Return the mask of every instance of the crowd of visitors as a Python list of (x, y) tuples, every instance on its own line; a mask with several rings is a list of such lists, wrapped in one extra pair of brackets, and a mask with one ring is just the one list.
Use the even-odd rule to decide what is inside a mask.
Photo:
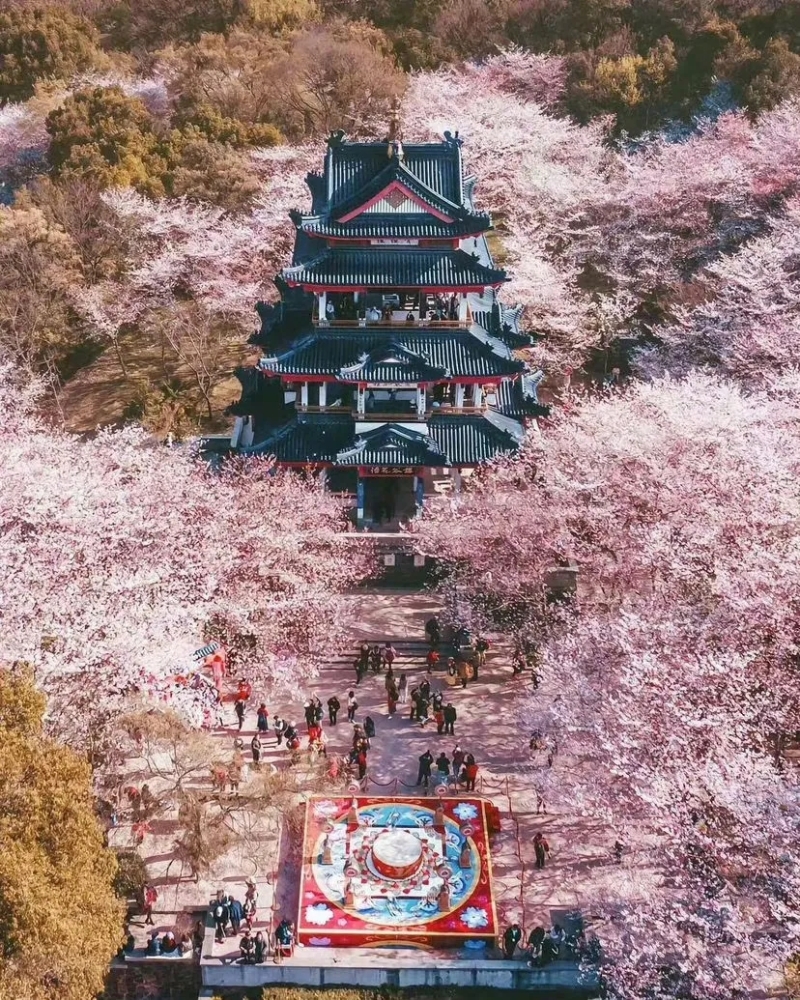
[(253, 879), (247, 879), (243, 903), (220, 889), (211, 905), (211, 915), (215, 928), (215, 940), (219, 943), (225, 943), (228, 938), (239, 938), (240, 960), (245, 964), (259, 964), (265, 961), (271, 946), (275, 961), (292, 954), (295, 941), (294, 923), (288, 919), (283, 919), (276, 928), (271, 942), (268, 931), (253, 928), (258, 909), (258, 890)]
[[(428, 647), (424, 673), (410, 683), (408, 673), (396, 670), (399, 655), (392, 643), (362, 643), (353, 664), (355, 683), (349, 691), (331, 694), (325, 703), (314, 692), (303, 705), (305, 735), (296, 722), (269, 712), (266, 702), (251, 706), (252, 687), (246, 677), (239, 677), (232, 700), (236, 731), (243, 734), (249, 717), (255, 708), (255, 730), (248, 744), (253, 768), (259, 770), (265, 750), (271, 747), (328, 756), (323, 720), (327, 713), (327, 732), (341, 725), (339, 716), (343, 709), (352, 728), (352, 741), (345, 758), (353, 776), (363, 783), (368, 774), (368, 757), (378, 729), (374, 716), (359, 714), (358, 690), (367, 677), (381, 676), (388, 720), (397, 716), (399, 706), (408, 707), (407, 720), (415, 726), (455, 740), (459, 713), (446, 688), (465, 687), (479, 679), (490, 645), (483, 636), (472, 637), (467, 629), (458, 630), (443, 647), (441, 624), (435, 616), (426, 622), (425, 631)], [(220, 891), (210, 909), (217, 943), (237, 937), (242, 963), (263, 963), (271, 948), (276, 959), (293, 954), (296, 929), (289, 919), (280, 922), (271, 941), (264, 930), (254, 929), (259, 898), (255, 883), (248, 881), (243, 901)], [(479, 768), (474, 755), (456, 742), (450, 750), (430, 745), (419, 756), (415, 786), (475, 791)], [(544, 966), (555, 959), (578, 954), (585, 945), (582, 933), (568, 934), (556, 923), (548, 933), (539, 925), (530, 932), (524, 952), (530, 966)], [(202, 921), (193, 939), (184, 934), (152, 932), (146, 954), (184, 954), (202, 944)], [(218, 716), (222, 709), (220, 663), (216, 664), (213, 683), (191, 679), (188, 685), (210, 703)], [(511, 663), (514, 674), (530, 669), (537, 685), (535, 650), (527, 644), (519, 644)], [(234, 762), (226, 774), (233, 791), (237, 791), (244, 761), (245, 742), (239, 737), (234, 742)], [(510, 959), (523, 947), (521, 926), (513, 923), (502, 936), (502, 952)], [(543, 869), (550, 856), (550, 844), (539, 831), (532, 840), (536, 869)], [(147, 885), (144, 894), (145, 923), (153, 925), (153, 907), (159, 896), (154, 887)], [(556, 748), (535, 731), (530, 741), (531, 751), (546, 750), (551, 765)], [(537, 812), (547, 812), (543, 796), (537, 795)]]

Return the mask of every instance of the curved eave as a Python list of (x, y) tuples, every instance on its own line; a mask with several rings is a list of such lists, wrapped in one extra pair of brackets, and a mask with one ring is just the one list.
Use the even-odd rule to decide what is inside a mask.
[(385, 283), (340, 285), (322, 281), (315, 283), (304, 281), (293, 282), (284, 278), (285, 284), (291, 288), (299, 288), (305, 291), (358, 292), (366, 292), (384, 289), (404, 289), (411, 288), (425, 292), (471, 292), (480, 293), (490, 287), (496, 290), (510, 278), (505, 277), (496, 281), (485, 284), (459, 284), (437, 285), (414, 284), (410, 285)]

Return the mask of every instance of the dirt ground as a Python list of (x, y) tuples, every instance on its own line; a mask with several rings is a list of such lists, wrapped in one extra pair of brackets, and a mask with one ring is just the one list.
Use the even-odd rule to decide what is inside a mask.
[[(126, 407), (133, 399), (140, 384), (144, 382), (154, 387), (175, 376), (190, 385), (191, 373), (163, 356), (158, 347), (132, 334), (122, 339), (121, 352), (128, 371), (127, 378), (123, 373), (113, 348), (109, 346), (66, 381), (60, 392), (60, 407), (63, 414), (65, 430), (75, 433), (90, 433), (101, 427), (112, 425), (120, 420)], [(224, 408), (239, 399), (241, 384), (230, 374), (217, 385), (212, 396), (215, 419), (211, 422), (204, 420), (198, 430), (208, 433), (224, 433), (232, 428), (232, 419), (222, 416)], [(259, 353), (246, 343), (246, 337), (239, 331), (232, 336), (223, 358), (222, 370), (232, 373), (236, 367), (254, 363)], [(55, 405), (49, 407), (52, 418), (60, 421), (60, 415)]]

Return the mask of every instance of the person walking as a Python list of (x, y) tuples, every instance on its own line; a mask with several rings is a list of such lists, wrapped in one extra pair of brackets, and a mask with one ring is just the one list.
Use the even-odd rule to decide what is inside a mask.
[(277, 746), (281, 746), (285, 732), (288, 724), (278, 716), (276, 716), (273, 721), (273, 728), (276, 736)]
[(329, 718), (329, 722), (331, 726), (337, 725), (337, 721), (338, 711), (340, 710), (341, 706), (339, 699), (334, 695), (327, 702)]
[(376, 729), (375, 728), (375, 724), (373, 720), (370, 716), (367, 716), (364, 721), (364, 732), (367, 739), (370, 740), (374, 738)]
[(238, 720), (238, 730), (241, 731), (243, 727), (245, 715), (245, 702), (239, 698), (234, 705), (234, 710)]
[(145, 925), (154, 925), (153, 914), (153, 909), (158, 899), (158, 895), (157, 891), (153, 885), (148, 883), (144, 888), (144, 901)]
[(399, 694), (396, 685), (393, 683), (387, 691), (387, 707), (389, 716), (394, 715), (397, 706)]
[(262, 750), (262, 744), (258, 734), (259, 733), (255, 733), (251, 741), (251, 751), (254, 768), (258, 769), (260, 766), (260, 762)]
[(454, 725), (457, 718), (457, 709), (449, 701), (444, 708), (443, 711), (444, 730), (445, 734), (454, 735)]
[(395, 676), (393, 670), (393, 668), (389, 665), (385, 676), (384, 685), (386, 691), (388, 692), (390, 688), (396, 684)]
[(356, 678), (355, 683), (357, 686), (361, 681), (363, 674), (361, 657), (355, 659), (353, 666)]
[(440, 627), (437, 616), (433, 615), (427, 622), (425, 626), (425, 631), (429, 644), (434, 648), (439, 645), (441, 636)]
[(441, 782), (446, 784), (448, 781), (450, 773), (450, 761), (445, 752), (442, 751), (436, 761), (438, 776)]
[(457, 664), (457, 674), (462, 688), (466, 688), (467, 686), (469, 675), (469, 665), (464, 659), (460, 659)]
[(434, 759), (429, 748), (419, 758), (419, 764), (418, 775), (416, 783), (418, 785), (422, 784), (425, 788), (429, 787), (432, 766)]
[(437, 727), (437, 732), (440, 736), (444, 732), (445, 722), (444, 710), (440, 707), (434, 710), (434, 717)]
[(353, 723), (355, 720), (355, 716), (358, 705), (358, 703), (352, 690), (348, 693), (347, 713), (349, 722)]
[(533, 840), (537, 869), (544, 869), (546, 859), (550, 854), (550, 849), (549, 844), (541, 832), (537, 832), (534, 837)]
[(261, 702), (257, 711), (257, 731), (261, 734), (266, 734), (269, 730), (269, 715), (265, 703)]
[(360, 781), (363, 781), (366, 776), (367, 770), (367, 751), (363, 747), (357, 752), (356, 762), (358, 769), (358, 777)]
[(485, 666), (487, 653), (490, 646), (489, 642), (482, 636), (478, 636), (476, 639), (475, 646), (476, 654), (474, 679), (478, 679), (478, 668), (482, 668)]
[(431, 649), (426, 656), (426, 669), (429, 674), (435, 670), (440, 660), (440, 655), (435, 649)]
[(409, 717), (410, 721), (415, 721), (418, 715), (418, 707), (420, 698), (419, 689), (415, 687), (411, 692), (410, 699), (410, 712)]
[(397, 654), (396, 651), (391, 642), (387, 641), (383, 648), (382, 654), (383, 660), (386, 665), (387, 669), (391, 670)]
[(405, 704), (407, 697), (408, 681), (405, 673), (401, 673), (399, 679), (398, 688), (399, 702)]
[(503, 936), (503, 951), (505, 958), (509, 960), (513, 958), (514, 954), (522, 936), (521, 928), (516, 922), (507, 928)]

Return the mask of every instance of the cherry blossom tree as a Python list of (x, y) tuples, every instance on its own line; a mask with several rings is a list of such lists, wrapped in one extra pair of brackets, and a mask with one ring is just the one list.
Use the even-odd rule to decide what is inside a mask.
[(241, 640), (238, 659), (259, 695), (274, 686), (291, 685), (313, 672), (319, 656), (341, 639), (345, 622), (341, 592), (364, 571), (363, 557), (347, 544), (340, 507), (313, 478), (276, 470), (269, 461), (232, 463), (212, 473), (186, 449), (160, 447), (137, 428), (101, 432), (87, 441), (45, 426), (34, 413), (34, 396), (6, 368), (0, 397), (0, 463), (4, 485), (0, 499), (0, 604), (3, 608), (4, 660), (31, 662), (41, 686), (51, 695), (51, 718), (64, 737), (80, 742), (97, 711), (114, 714), (128, 691), (150, 692), (186, 710), (194, 724), (204, 721), (193, 700), (170, 682), (193, 667), (192, 653), (209, 639), (211, 626)]
[(601, 327), (593, 313), (597, 295), (623, 297), (626, 317), (614, 334), (661, 323), (682, 306), (687, 308), (712, 294), (714, 277), (703, 270), (753, 240), (781, 212), (783, 200), (794, 192), (800, 167), (800, 106), (791, 100), (753, 121), (743, 113), (730, 112), (712, 123), (703, 123), (682, 143), (651, 135), (632, 145), (611, 144), (603, 120), (584, 128), (555, 113), (546, 87), (537, 81), (557, 71), (557, 63), (512, 51), (477, 64), (414, 76), (403, 107), (408, 139), (430, 140), (447, 129), (461, 132), (467, 164), (479, 178), (477, 193), (481, 206), (493, 213), (512, 280), (503, 292), (508, 301), (525, 304), (528, 328), (546, 335), (537, 352), (548, 371), (583, 364), (590, 350), (603, 344)]
[(290, 208), (306, 200), (305, 173), (319, 162), (307, 147), (280, 147), (254, 152), (254, 160), (265, 185), (251, 213), (230, 214), (221, 208), (184, 199), (154, 201), (129, 189), (111, 191), (105, 196), (108, 206), (134, 226), (135, 259), (127, 281), (132, 295), (144, 306), (167, 305), (177, 292), (183, 297), (189, 294), (209, 311), (225, 315), (244, 330), (252, 329), (254, 304), (272, 293), (272, 280), (290, 256), (295, 232), (288, 215)]
[(543, 95), (541, 85), (522, 86), (526, 74), (534, 81), (543, 64), (541, 58), (512, 52), (477, 65), (447, 68), (413, 78), (402, 107), (407, 140), (431, 141), (448, 131), (458, 131), (465, 141), (464, 154), (468, 166), (478, 177), (477, 197), (482, 208), (491, 211), (498, 227), (512, 280), (503, 293), (508, 303), (521, 302), (527, 306), (526, 320), (531, 329), (546, 333), (564, 343), (586, 345), (587, 305), (576, 287), (578, 271), (568, 257), (553, 253), (553, 240), (563, 239), (563, 219), (597, 197), (611, 156), (603, 144), (605, 131), (602, 123), (585, 128), (557, 116), (529, 98)]
[(497, 604), (531, 605), (545, 570), (559, 560), (574, 559), (580, 568), (579, 594), (567, 607), (546, 611), (542, 599), (532, 603), (542, 677), (555, 695), (547, 705), (537, 692), (520, 710), (527, 724), (547, 733), (574, 763), (566, 780), (549, 786), (551, 805), (598, 818), (639, 849), (637, 862), (604, 898), (591, 901), (608, 920), (601, 930), (611, 991), (621, 997), (684, 995), (700, 997), (728, 996), (763, 983), (763, 969), (777, 970), (798, 945), (800, 782), (782, 753), (800, 726), (800, 697), (797, 690), (800, 558), (798, 539), (800, 448), (800, 379), (795, 372), (773, 378), (766, 392), (696, 372), (679, 381), (665, 379), (572, 402), (566, 413), (529, 441), (522, 454), (480, 474), (463, 494), (442, 499), (415, 527), (422, 541), (460, 565), (462, 594), (494, 595)]
[(682, 372), (699, 365), (721, 369), (740, 379), (766, 385), (783, 371), (796, 365), (800, 340), (800, 286), (797, 279), (797, 262), (800, 251), (800, 201), (796, 196), (788, 200), (780, 214), (772, 217), (764, 234), (746, 243), (738, 253), (724, 256), (704, 269), (696, 279), (707, 295), (696, 307), (677, 310), (672, 324), (658, 330), (659, 346), (642, 353), (639, 363), (643, 373)]

